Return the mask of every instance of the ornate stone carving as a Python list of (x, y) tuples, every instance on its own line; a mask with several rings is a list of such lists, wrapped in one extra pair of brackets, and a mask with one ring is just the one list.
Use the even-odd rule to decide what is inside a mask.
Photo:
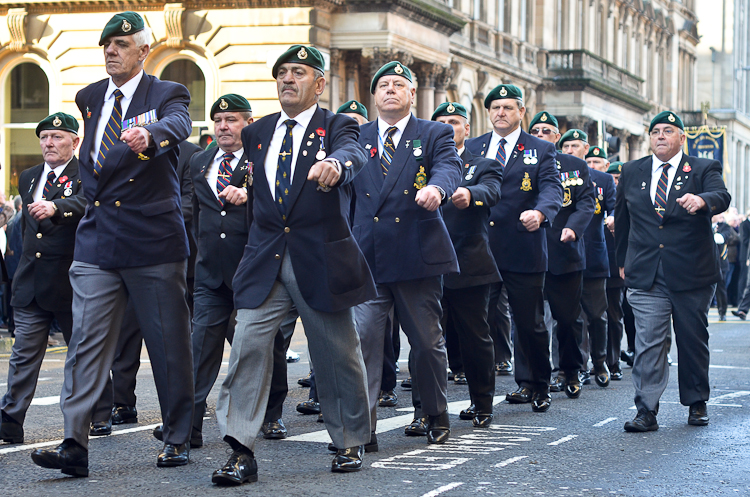
[(27, 12), (25, 8), (8, 9), (7, 20), (11, 40), (9, 44), (9, 49), (12, 51), (21, 51), (25, 49), (26, 43), (25, 28)]
[(397, 60), (406, 66), (410, 67), (414, 61), (413, 55), (407, 52), (391, 49), (382, 49), (378, 47), (374, 47), (371, 52), (368, 50), (363, 50), (362, 56), (369, 58), (370, 77), (373, 76), (378, 69), (385, 64), (393, 60)]
[(185, 9), (182, 3), (169, 3), (164, 5), (164, 12), (167, 37), (166, 44), (168, 47), (175, 48), (181, 47), (184, 43), (182, 25), (182, 17)]

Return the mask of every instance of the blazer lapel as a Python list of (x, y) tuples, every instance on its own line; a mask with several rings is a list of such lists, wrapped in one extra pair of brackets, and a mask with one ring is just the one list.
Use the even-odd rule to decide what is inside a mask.
[(419, 128), (417, 119), (412, 115), (408, 121), (395, 152), (388, 174), (384, 179), (380, 194), (381, 203), (388, 195), (398, 181), (399, 177), (407, 167), (412, 152), (414, 139), (419, 139)]
[(248, 167), (249, 161), (246, 153), (244, 151), (233, 171), (232, 177), (230, 181), (230, 184), (236, 187), (241, 188), (245, 186), (244, 182), (246, 178), (248, 171)]
[(323, 110), (318, 106), (311, 119), (306, 130), (297, 156), (294, 173), (292, 179), (291, 189), (289, 197), (289, 204), (287, 208), (287, 219), (292, 210), (301, 191), (307, 181), (307, 175), (312, 165), (318, 161), (316, 155), (321, 148), (321, 138), (316, 131), (318, 129), (326, 130), (326, 123)]
[(651, 211), (656, 219), (661, 222), (663, 220), (659, 218), (654, 207), (654, 203), (651, 199), (650, 193), (652, 174), (651, 166), (652, 162), (651, 156), (645, 157), (639, 165), (641, 184), (641, 194), (644, 202), (649, 206)]
[(196, 182), (194, 182), (194, 188), (201, 190), (203, 190), (203, 198), (216, 198), (215, 206), (220, 207), (221, 204), (216, 197), (213, 188), (208, 184), (208, 180), (206, 177), (206, 172), (210, 167), (215, 157), (215, 153), (204, 153), (204, 160), (200, 170), (200, 179)]
[[(383, 185), (384, 179), (380, 165), (380, 158), (378, 152), (378, 142), (379, 144), (377, 119), (365, 125), (366, 127), (364, 135), (366, 144), (365, 151), (368, 156), (368, 162), (366, 165), (366, 169), (372, 182), (375, 186), (373, 193), (379, 192)], [(371, 147), (368, 150), (367, 146)]]
[(515, 166), (519, 159), (522, 154), (519, 151), (519, 145), (526, 146), (526, 132), (522, 131), (517, 141), (516, 145), (511, 152), (510, 157), (508, 157), (504, 170), (504, 175), (508, 173), (513, 166)]
[[(681, 161), (675, 173), (667, 199), (667, 206), (664, 215), (665, 217), (671, 215), (675, 207), (677, 198), (682, 196), (681, 191), (682, 188), (688, 181), (683, 178), (684, 174), (683, 168), (685, 163), (687, 162), (687, 155), (683, 153)], [(679, 177), (685, 181), (682, 181), (683, 185), (680, 185), (680, 190), (676, 189), (677, 179)], [(688, 172), (688, 177), (690, 176)]]
[[(275, 113), (263, 119), (269, 120), (264, 126), (260, 126), (257, 135), (257, 143), (251, 141), (251, 150), (244, 150), (246, 156), (253, 159), (254, 176), (258, 176), (253, 179), (254, 196), (256, 199), (264, 196), (274, 205), (274, 198), (269, 186), (266, 175), (265, 164), (267, 154), (278, 154), (278, 150), (274, 151), (269, 150), (270, 144), (276, 128), (280, 113)], [(279, 211), (274, 207), (277, 213)]]

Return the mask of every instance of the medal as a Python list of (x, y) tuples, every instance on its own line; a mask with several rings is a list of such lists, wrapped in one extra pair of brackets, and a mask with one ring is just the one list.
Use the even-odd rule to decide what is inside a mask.
[(315, 158), (319, 161), (320, 161), (326, 158), (326, 154), (324, 150), (319, 150), (316, 154)]
[(422, 155), (422, 151), (421, 148), (415, 148), (413, 152), (413, 154), (415, 157), (419, 157)]
[(64, 191), (64, 195), (67, 196), (71, 196), (72, 194), (72, 189), (70, 188), (66, 188)]

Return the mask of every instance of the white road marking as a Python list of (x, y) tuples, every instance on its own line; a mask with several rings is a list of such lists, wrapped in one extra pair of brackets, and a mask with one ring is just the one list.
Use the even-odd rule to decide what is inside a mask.
[(737, 391), (722, 395), (711, 398), (708, 402), (709, 405), (719, 400), (723, 400), (732, 399), (745, 396), (750, 395), (750, 391)]
[(445, 485), (427, 493), (423, 494), (423, 497), (435, 497), (443, 493), (463, 485), (463, 482), (454, 482), (447, 485)]
[(31, 405), (36, 405), (45, 406), (50, 405), (59, 404), (60, 400), (60, 396), (58, 395), (56, 396), (40, 397), (36, 397), (32, 400)]
[[(457, 401), (448, 403), (447, 406), (449, 414), (453, 414), (458, 415), (461, 410), (468, 408), (471, 404), (471, 400), (465, 400), (463, 401)], [(505, 395), (500, 396), (495, 396), (493, 399), (493, 406), (498, 404), (505, 400)], [(404, 412), (413, 412), (415, 408), (411, 407), (404, 408), (399, 408), (395, 411)]]
[(518, 456), (516, 457), (510, 458), (500, 462), (500, 463), (495, 464), (494, 467), (499, 468), (503, 467), (508, 466), (508, 465), (526, 458), (529, 456)]
[[(728, 407), (741, 408), (744, 406), (741, 404), (732, 404), (718, 403), (714, 403), (714, 401), (708, 401), (707, 405), (719, 407)], [(676, 401), (662, 401), (660, 400), (659, 404), (670, 404), (681, 405), (681, 403)], [(632, 406), (628, 409), (632, 410), (636, 410), (637, 408), (636, 406)]]
[(548, 443), (547, 445), (552, 446), (556, 446), (571, 440), (577, 437), (577, 435), (568, 435), (556, 441)]
[[(64, 441), (61, 438), (60, 440), (56, 440), (25, 445), (3, 449), (0, 449), (0, 454), (4, 454), (18, 452), (59, 445)], [(152, 430), (160, 424), (154, 424), (119, 430), (113, 429), (111, 436), (127, 434), (141, 431)], [(105, 437), (92, 437), (91, 441), (97, 438), (107, 438)]]
[(370, 467), (384, 469), (395, 469), (425, 471), (437, 471), (451, 469), (472, 459), (471, 458), (453, 457), (442, 457), (426, 455), (421, 455), (428, 452), (427, 450), (415, 450), (406, 453), (379, 460), (373, 463)]
[(597, 423), (592, 426), (595, 427), (600, 427), (605, 425), (613, 421), (617, 420), (617, 418), (615, 417), (611, 417)]

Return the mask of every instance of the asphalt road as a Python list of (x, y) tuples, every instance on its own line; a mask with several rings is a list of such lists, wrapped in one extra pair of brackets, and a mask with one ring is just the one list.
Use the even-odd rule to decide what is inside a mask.
[[(398, 386), (399, 407), (379, 409), (378, 439), (381, 451), (366, 455), (364, 470), (353, 474), (330, 474), (331, 455), (325, 447), (330, 440), (315, 416), (299, 415), (294, 408), (297, 402), (307, 399), (308, 390), (298, 386), (296, 380), (308, 372), (305, 338), (299, 324), (291, 348), (301, 354), (301, 362), (289, 365), (289, 391), (284, 418), (290, 437), (282, 442), (259, 439), (256, 448), (260, 481), (237, 488), (215, 488), (210, 481), (211, 472), (224, 464), (228, 456), (227, 447), (220, 439), (213, 410), (219, 386), (209, 396), (210, 411), (204, 425), (204, 448), (192, 450), (190, 465), (177, 468), (156, 468), (155, 461), (161, 444), (151, 436), (151, 428), (160, 421), (157, 399), (145, 348), (137, 385), (139, 424), (116, 427), (112, 436), (94, 439), (90, 443), (90, 477), (77, 480), (34, 465), (28, 456), (35, 447), (58, 445), (63, 435), (58, 399), (63, 375), (64, 353), (47, 352), (36, 394), (25, 423), (26, 441), (21, 445), (0, 445), (0, 487), (5, 495), (243, 495), (303, 496), (336, 495), (460, 496), (464, 495), (647, 496), (750, 495), (750, 323), (733, 318), (721, 324), (712, 309), (710, 332), (712, 393), (709, 405), (710, 425), (706, 427), (687, 426), (687, 408), (678, 403), (677, 368), (672, 366), (669, 386), (661, 402), (658, 431), (645, 434), (624, 433), (622, 424), (635, 415), (630, 369), (624, 369), (625, 378), (605, 389), (586, 385), (580, 400), (569, 400), (564, 393), (553, 393), (552, 408), (546, 413), (533, 413), (528, 405), (509, 405), (502, 400), (505, 393), (516, 387), (511, 377), (497, 377), (495, 420), (491, 429), (474, 429), (469, 421), (461, 421), (456, 414), (469, 404), (467, 386), (448, 385), (452, 428), (450, 443), (430, 447), (424, 439), (404, 437), (403, 428), (411, 419), (411, 394)], [(0, 357), (0, 390), (5, 391), (9, 359)], [(400, 380), (406, 377), (407, 348), (402, 351)]]

